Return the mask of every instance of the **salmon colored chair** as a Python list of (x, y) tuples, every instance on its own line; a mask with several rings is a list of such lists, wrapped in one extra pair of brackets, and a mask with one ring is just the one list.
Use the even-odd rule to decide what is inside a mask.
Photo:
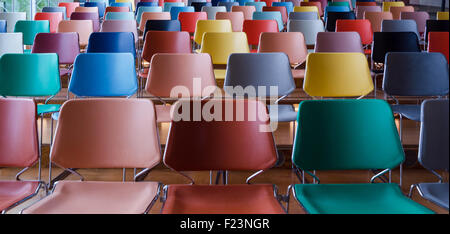
[[(36, 121), (36, 104), (32, 99), (12, 98), (0, 98), (0, 167), (5, 167), (24, 168), (31, 167), (40, 161), (38, 145), (38, 139)], [(19, 173), (16, 180), (0, 180), (0, 213), (4, 213), (36, 195), (43, 184), (39, 181), (40, 177), (33, 181), (23, 181), (19, 179), (20, 173)]]
[(106, 16), (106, 13), (111, 12), (128, 12), (130, 11), (129, 7), (117, 7), (109, 6), (107, 7), (106, 7), (104, 15), (105, 14)]
[(264, 8), (263, 6), (263, 11), (277, 11), (281, 13), (283, 24), (286, 24), (288, 19), (288, 15), (287, 12), (286, 7), (281, 6), (275, 7), (277, 6), (265, 6)]
[(76, 7), (74, 12), (91, 12), (96, 13), (100, 15), (99, 12), (98, 7)]
[(277, 52), (282, 52), (288, 55), (289, 61), (292, 67), (291, 71), (294, 79), (303, 79), (304, 77), (305, 70), (296, 68), (297, 67), (305, 62), (308, 52), (305, 40), (303, 34), (300, 32), (264, 32), (261, 33), (259, 45), (258, 49), (258, 53)]
[(372, 27), (372, 31), (375, 32), (380, 32), (381, 30), (382, 21), (385, 20), (393, 20), (393, 16), (391, 12), (385, 12), (387, 11), (381, 12), (367, 12), (367, 10), (364, 14), (364, 19), (366, 19), (370, 21)]
[[(100, 169), (115, 168), (144, 168), (148, 170), (159, 164), (161, 160), (154, 105), (150, 100), (134, 99), (95, 98), (91, 99), (80, 99), (70, 100), (63, 104), (59, 117), (57, 128), (50, 156), (51, 164), (64, 169), (73, 168), (96, 168)], [(23, 211), (24, 214), (75, 213), (115, 213), (147, 213), (157, 199), (160, 187), (159, 182), (127, 182), (125, 180), (120, 182), (112, 181), (60, 181), (56, 184), (52, 193)], [(81, 178), (84, 178), (80, 173), (73, 173)]]
[(216, 15), (216, 19), (219, 20), (226, 20), (226, 19), (230, 20), (232, 27), (232, 31), (235, 32), (241, 32), (243, 28), (244, 16), (243, 12), (217, 12)]
[(300, 6), (316, 6), (318, 9), (320, 16), (323, 16), (324, 12), (324, 6), (323, 8), (321, 2), (316, 1), (312, 2), (312, 1), (310, 2), (300, 2)]
[(66, 9), (66, 14), (67, 18), (70, 18), (71, 14), (75, 11), (76, 7), (79, 7), (80, 6), (79, 2), (61, 2), (57, 4), (59, 5), (57, 6), (61, 7), (65, 7)]
[(63, 14), (60, 12), (39, 12), (35, 14), (35, 16), (34, 20), (48, 20), (50, 24), (50, 31), (51, 33), (55, 33), (57, 30), (57, 29), (59, 22), (63, 20)]
[[(153, 56), (151, 61), (150, 70), (145, 88), (146, 91), (152, 95), (162, 98), (187, 98), (198, 97), (198, 98), (210, 96), (217, 88), (213, 70), (213, 66), (209, 54), (185, 54), (179, 53), (175, 54), (167, 53), (158, 53)], [(157, 122), (171, 122), (170, 113), (171, 105), (156, 105)], [(174, 87), (181, 86), (185, 88), (182, 93), (172, 92)], [(193, 86), (198, 83), (198, 86)]]
[(171, 19), (170, 12), (144, 12), (141, 17), (141, 20), (140, 20), (138, 29), (142, 32), (144, 32), (147, 20), (169, 20)]
[(137, 42), (139, 38), (136, 26), (136, 21), (134, 20), (106, 20), (102, 22), (100, 32), (132, 32), (134, 35), (135, 42)]
[(364, 12), (382, 12), (382, 10), (380, 6), (360, 6), (356, 7), (356, 18), (359, 19), (363, 19), (364, 17)]
[(258, 46), (260, 38), (260, 34), (263, 32), (279, 32), (277, 22), (274, 20), (245, 20), (243, 26), (243, 32), (247, 33), (247, 38), (249, 45), (254, 46)]
[(196, 25), (196, 29), (194, 35), (194, 40), (198, 45), (202, 45), (202, 40), (204, 33), (209, 32), (232, 32), (232, 28), (231, 21), (229, 20), (198, 20)]
[(356, 20), (337, 20), (336, 23), (336, 32), (349, 32), (354, 31), (359, 33), (361, 39), (362, 45), (366, 48), (364, 51), (365, 54), (371, 54), (371, 50), (367, 47), (372, 44), (373, 40), (373, 34), (371, 24), (369, 20), (363, 19), (358, 19)]
[(207, 13), (205, 12), (180, 12), (178, 16), (178, 20), (180, 21), (182, 31), (186, 31), (192, 34), (195, 32), (196, 24), (198, 20), (207, 20)]
[(402, 1), (395, 1), (391, 2), (384, 2), (382, 3), (382, 7), (384, 12), (388, 12), (390, 11), (390, 7), (394, 7), (396, 6), (401, 7), (405, 6), (405, 3)]
[(86, 46), (88, 43), (90, 35), (93, 31), (93, 24), (91, 20), (64, 20), (59, 23), (58, 27), (57, 32), (76, 32), (79, 34), (79, 38), (80, 46)]
[(255, 6), (232, 6), (231, 12), (243, 12), (245, 21), (246, 20), (252, 20), (253, 18), (253, 14), (256, 10)]
[(428, 38), (428, 46), (427, 51), (430, 52), (439, 52), (445, 55), (448, 63), (449, 61), (449, 32), (430, 32)]
[[(269, 117), (264, 103), (254, 100), (237, 99), (233, 100), (191, 101), (178, 101), (174, 106), (175, 111), (179, 108), (189, 108), (190, 116), (189, 120), (172, 121), (164, 155), (164, 163), (170, 168), (178, 172), (187, 171), (209, 171), (213, 170), (230, 171), (254, 171), (267, 170), (274, 166), (277, 160), (277, 155), (272, 133), (271, 131), (261, 132), (260, 128), (269, 125)], [(251, 184), (197, 185), (192, 178), (188, 177), (193, 184), (168, 185), (164, 187), (164, 204), (162, 210), (163, 214), (205, 213), (222, 214), (226, 213), (235, 214), (281, 214), (286, 212), (277, 199), (276, 187), (271, 184)], [(214, 107), (222, 109), (219, 115), (222, 121), (216, 120), (211, 121), (203, 119), (199, 121), (193, 121), (192, 114), (195, 106), (199, 105), (201, 109)], [(239, 114), (243, 115), (243, 121), (236, 120)], [(199, 140), (198, 136), (205, 136), (209, 136)], [(250, 183), (252, 177), (248, 177), (247, 183)], [(253, 120), (249, 116), (256, 116)], [(229, 107), (228, 111), (224, 107)], [(231, 121), (225, 121), (231, 118)]]
[(86, 12), (73, 12), (72, 15), (71, 20), (91, 20), (93, 24), (93, 30), (94, 32), (98, 32), (100, 29), (100, 20), (97, 14), (96, 13)]
[(393, 15), (393, 19), (396, 20), (400, 20), (401, 11), (402, 12), (414, 12), (414, 7), (412, 6), (407, 6), (401, 7), (395, 6), (397, 7), (390, 7), (390, 11)]
[(375, 1), (371, 2), (361, 2), (357, 1), (356, 3), (356, 7), (361, 6), (377, 6), (377, 3)]

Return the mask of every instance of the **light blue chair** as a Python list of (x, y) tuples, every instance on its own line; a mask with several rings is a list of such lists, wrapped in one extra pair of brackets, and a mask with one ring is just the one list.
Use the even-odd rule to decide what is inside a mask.
[(128, 7), (130, 12), (132, 12), (132, 3), (130, 2), (115, 2), (110, 5), (113, 7)]
[(108, 12), (105, 16), (105, 20), (134, 20), (134, 16), (133, 12)]
[(184, 2), (165, 2), (163, 6), (163, 11), (166, 12), (170, 12), (170, 8), (174, 6), (176, 6), (180, 7), (185, 6)]
[(170, 13), (172, 21), (173, 20), (178, 20), (178, 16), (180, 12), (193, 12), (195, 11), (194, 7), (190, 6), (181, 6), (183, 7), (177, 6), (172, 6), (170, 9)]
[(265, 5), (266, 7), (266, 2), (245, 2), (245, 6), (254, 6), (256, 10), (256, 12), (262, 12), (262, 9)]
[(282, 19), (281, 13), (278, 11), (274, 11), (272, 12), (254, 12), (253, 15), (253, 20), (276, 20), (278, 24), (278, 27), (280, 32), (284, 29), (284, 25)]
[(143, 13), (146, 12), (161, 12), (163, 11), (162, 7), (156, 6), (141, 6), (143, 7), (139, 7), (136, 14), (136, 21), (139, 23)]
[(102, 2), (86, 2), (84, 5), (84, 7), (97, 7), (98, 9), (99, 17), (102, 18), (104, 17), (104, 13), (106, 8), (106, 3)]
[(292, 2), (272, 2), (272, 6), (282, 6), (286, 7), (287, 11), (288, 16), (290, 12), (294, 12), (293, 11), (294, 6)]

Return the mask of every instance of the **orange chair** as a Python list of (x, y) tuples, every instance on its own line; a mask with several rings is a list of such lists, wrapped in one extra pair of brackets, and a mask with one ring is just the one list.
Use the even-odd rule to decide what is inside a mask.
[(414, 7), (412, 6), (406, 6), (402, 7), (394, 6), (392, 7), (390, 7), (390, 12), (392, 13), (394, 21), (395, 20), (400, 20), (401, 12), (414, 12)]
[(391, 12), (366, 12), (368, 11), (364, 12), (364, 19), (366, 19), (370, 21), (372, 27), (372, 31), (375, 32), (380, 32), (381, 30), (382, 21), (385, 20), (393, 20), (393, 16)]
[[(36, 121), (36, 104), (32, 99), (12, 98), (0, 98), (0, 167), (5, 167), (24, 168), (31, 167), (40, 162)], [(22, 181), (19, 177), (23, 171), (16, 175), (17, 180), (0, 180), (0, 213), (4, 213), (36, 195), (41, 188), (42, 184), (39, 177), (33, 181)], [(38, 175), (41, 175), (39, 170)]]
[(232, 6), (231, 12), (243, 12), (245, 21), (246, 20), (252, 20), (253, 18), (253, 14), (256, 10), (255, 6)]
[(217, 12), (216, 15), (216, 20), (223, 20), (227, 19), (230, 20), (232, 27), (232, 31), (235, 32), (241, 32), (243, 29), (244, 16), (243, 12)]
[[(150, 100), (136, 99), (94, 98), (69, 100), (63, 104), (60, 113), (50, 157), (52, 164), (64, 169), (73, 168), (96, 168), (101, 169), (118, 168), (141, 168), (147, 171), (159, 164), (161, 160), (159, 140), (157, 130), (154, 105)], [(135, 213), (147, 213), (158, 198), (160, 187), (159, 182), (126, 182), (124, 177), (123, 181), (58, 181), (51, 194), (24, 210), (25, 214), (34, 213), (45, 214), (52, 213), (112, 213), (116, 214)], [(78, 173), (72, 173), (77, 176), (83, 180), (83, 176)]]
[(50, 31), (51, 33), (55, 33), (57, 30), (57, 29), (59, 22), (63, 20), (63, 16), (62, 12), (39, 12), (35, 14), (35, 16), (34, 20), (48, 20), (50, 24)]
[(75, 11), (76, 7), (80, 7), (79, 2), (62, 2), (58, 3), (58, 6), (61, 7), (65, 7), (66, 9), (66, 14), (67, 18), (70, 18), (71, 14)]
[(83, 47), (87, 45), (91, 34), (93, 31), (93, 24), (92, 20), (63, 20), (59, 23), (58, 27), (57, 32), (77, 32), (79, 36), (79, 42), (81, 47)]
[(361, 38), (362, 45), (365, 46), (364, 54), (371, 54), (371, 49), (366, 48), (371, 45), (373, 41), (373, 34), (371, 24), (369, 20), (365, 19), (358, 19), (356, 20), (337, 20), (336, 23), (336, 32), (349, 32), (353, 31), (358, 32)]
[(169, 20), (171, 19), (170, 12), (144, 12), (142, 15), (140, 20), (138, 29), (142, 32), (146, 31), (145, 30), (145, 27), (147, 20)]
[(282, 6), (265, 6), (264, 8), (263, 6), (263, 11), (277, 11), (281, 13), (283, 24), (286, 24), (288, 19), (288, 16), (286, 7)]
[[(248, 44), (252, 46), (258, 46), (261, 32), (279, 32), (277, 22), (274, 20), (245, 20), (243, 26), (243, 30), (247, 35)], [(255, 52), (257, 51), (252, 51)]]
[[(198, 98), (210, 96), (217, 88), (213, 69), (212, 61), (210, 55), (205, 53), (195, 54), (182, 54), (161, 53), (153, 55), (145, 89), (149, 94), (162, 98), (187, 98), (198, 97)], [(171, 105), (156, 105), (157, 122), (171, 122), (170, 112), (171, 110)], [(173, 91), (176, 86), (183, 88), (180, 93)]]
[(428, 46), (427, 51), (430, 52), (439, 52), (445, 55), (448, 63), (449, 61), (449, 32), (430, 32), (428, 38)]
[[(183, 184), (179, 185), (173, 184), (164, 187), (164, 192), (162, 214), (206, 213), (221, 214), (225, 213), (236, 214), (281, 214), (286, 212), (279, 203), (275, 185), (269, 184), (249, 184), (256, 174), (247, 179), (247, 184), (227, 184), (227, 171), (258, 171), (257, 174), (274, 166), (277, 160), (277, 154), (272, 133), (269, 129), (269, 118), (265, 104), (257, 100), (235, 99), (215, 100), (189, 101), (185, 100), (177, 102), (173, 107), (174, 113), (181, 108), (189, 108), (190, 118), (172, 122), (165, 150), (164, 163), (170, 168), (178, 172), (187, 171), (209, 171), (213, 170), (224, 171), (224, 185), (196, 185), (191, 177), (184, 174), (192, 183), (191, 185)], [(202, 118), (200, 113), (199, 121), (193, 119), (195, 106), (199, 106), (199, 110), (215, 112), (216, 119), (211, 121)], [(178, 114), (173, 114), (173, 119), (179, 119)], [(205, 136), (200, 141), (199, 136)], [(238, 119), (241, 114), (243, 119)]]
[(292, 67), (292, 72), (294, 79), (304, 79), (305, 70), (295, 68), (297, 67), (305, 62), (308, 52), (305, 40), (303, 34), (300, 32), (262, 32), (260, 38), (260, 40), (258, 49), (258, 53), (275, 52), (282, 52), (288, 55), (290, 63)]
[(318, 8), (319, 14), (322, 17), (324, 13), (324, 6), (323, 8), (321, 2), (316, 1), (312, 2), (302, 2), (304, 1), (300, 2), (300, 6), (316, 6)]
[(180, 12), (178, 16), (178, 20), (180, 21), (182, 31), (186, 31), (190, 33), (191, 34), (193, 34), (195, 31), (196, 24), (198, 20), (207, 20), (207, 13), (205, 12)]

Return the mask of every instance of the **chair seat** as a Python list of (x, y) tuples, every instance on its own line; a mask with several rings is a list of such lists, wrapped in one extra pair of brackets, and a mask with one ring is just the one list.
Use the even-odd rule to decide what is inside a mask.
[(401, 114), (407, 118), (411, 120), (418, 121), (420, 121), (421, 111), (421, 106), (419, 105), (391, 105), (391, 108), (394, 113)]
[(294, 186), (295, 195), (297, 200), (301, 203), (307, 212), (314, 214), (430, 214), (434, 212), (425, 207), (404, 196), (397, 184), (379, 183), (373, 183), (371, 184), (298, 184)]
[(305, 71), (304, 69), (291, 69), (292, 73), (294, 79), (304, 79)]
[(59, 104), (40, 104), (38, 105), (37, 106), (37, 114), (39, 115), (47, 113), (58, 112), (60, 109), (61, 105)]
[(419, 185), (418, 183), (418, 188), (422, 196), (426, 199), (444, 208), (449, 209), (449, 184), (447, 183), (420, 183)]
[(279, 203), (274, 196), (273, 186), (268, 184), (260, 185), (168, 185), (167, 198), (162, 211), (163, 214), (173, 213), (178, 214), (194, 214), (199, 213), (204, 214), (208, 213), (213, 214), (275, 214), (280, 214), (285, 213)]
[(287, 104), (285, 105), (277, 105), (278, 107), (278, 115), (276, 111), (272, 111), (272, 110), (274, 107), (274, 105), (270, 105), (268, 106), (269, 110), (270, 120), (274, 122), (287, 122), (296, 121), (297, 117), (297, 113), (292, 105)]
[(39, 185), (39, 182), (31, 181), (0, 181), (0, 211), (5, 209), (27, 197), (35, 193)]
[(53, 193), (43, 199), (30, 207), (25, 209), (23, 213), (29, 214), (33, 213), (38, 214), (90, 214), (121, 214), (144, 213), (157, 194), (158, 190), (158, 182), (108, 182), (92, 181), (88, 182), (76, 181), (60, 181), (57, 184)]
[(214, 74), (216, 79), (225, 79), (226, 73), (226, 69), (214, 69)]
[(158, 123), (165, 122), (171, 122), (170, 112), (171, 106), (165, 105), (155, 105), (156, 114), (157, 120)]

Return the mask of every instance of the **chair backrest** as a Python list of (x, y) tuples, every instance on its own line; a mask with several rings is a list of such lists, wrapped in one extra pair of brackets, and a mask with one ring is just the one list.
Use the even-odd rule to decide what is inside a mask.
[(430, 52), (439, 52), (445, 55), (448, 63), (449, 61), (449, 32), (430, 32), (428, 38), (428, 46), (427, 51)]
[(178, 20), (180, 21), (181, 27), (181, 31), (186, 31), (190, 33), (194, 33), (195, 31), (196, 25), (198, 20), (207, 20), (207, 16), (206, 12), (180, 12), (180, 13), (178, 16)]
[(211, 2), (192, 2), (190, 6), (193, 6), (196, 13), (197, 12), (201, 12), (202, 7), (205, 6), (212, 6)]
[(264, 32), (279, 32), (277, 22), (274, 20), (245, 20), (243, 25), (243, 29), (242, 31), (246, 33), (249, 45), (258, 45), (259, 43), (260, 38), (260, 34)]
[[(259, 130), (261, 126), (269, 125), (269, 121), (266, 106), (261, 102), (254, 100), (239, 99), (235, 100), (223, 100), (197, 101), (191, 101), (183, 100), (176, 103), (174, 108), (181, 107), (190, 108), (191, 118), (188, 120), (172, 121), (166, 145), (164, 156), (164, 162), (168, 167), (178, 171), (235, 170), (263, 170), (271, 168), (277, 162), (277, 154), (273, 138), (272, 131), (263, 132)], [(194, 121), (191, 114), (195, 111), (194, 106), (200, 106), (202, 109), (213, 104), (217, 108), (221, 108), (220, 120), (209, 121), (202, 118), (200, 121)], [(200, 141), (198, 136), (208, 132), (208, 136)], [(259, 144), (250, 144), (250, 141), (241, 139), (248, 139)], [(242, 121), (237, 120), (243, 114)], [(233, 115), (229, 116), (232, 110)]]
[(447, 95), (449, 91), (448, 66), (445, 56), (440, 53), (404, 52), (391, 52), (386, 55), (384, 76), (383, 77), (383, 89), (388, 95), (397, 96), (443, 96)]
[(74, 63), (74, 66), (68, 90), (77, 96), (82, 97), (106, 97), (129, 96), (133, 95), (137, 90), (137, 85), (135, 65), (135, 60), (132, 54), (128, 53), (85, 53), (78, 55)]
[(322, 20), (290, 20), (288, 23), (287, 27), (287, 31), (290, 32), (300, 32), (304, 35), (305, 39), (307, 45), (315, 45), (316, 41), (316, 37), (318, 32), (323, 32), (325, 31), (324, 27), (323, 22)]
[(67, 12), (65, 7), (51, 7), (47, 6), (42, 8), (42, 12), (61, 12), (63, 15), (63, 19), (67, 19), (68, 18), (67, 16)]
[(449, 23), (450, 21), (446, 20), (428, 20), (426, 21), (425, 36), (425, 41), (428, 41), (428, 36), (429, 32), (449, 32)]
[(272, 3), (275, 2), (280, 1), (278, 0), (260, 0), (260, 2), (265, 2), (266, 4), (266, 6), (272, 6)]
[(336, 23), (337, 20), (355, 20), (356, 18), (354, 12), (329, 12), (326, 21), (326, 30), (329, 31), (333, 32), (335, 31)]
[(100, 15), (97, 7), (85, 7), (79, 6), (81, 7), (76, 7), (74, 12), (85, 12), (98, 13), (96, 14)]
[(14, 32), (15, 25), (17, 21), (22, 20), (26, 20), (26, 12), (0, 12), (0, 20), (6, 20), (7, 22), (7, 32)]
[(237, 2), (221, 2), (223, 1), (219, 2), (217, 6), (221, 6), (225, 7), (227, 12), (230, 12), (232, 7), (235, 6), (239, 6), (239, 3)]
[(329, 13), (332, 12), (349, 12), (351, 11), (349, 7), (347, 6), (327, 6), (326, 8), (325, 6), (324, 15), (324, 19), (326, 22)]
[(281, 6), (286, 8), (287, 14), (291, 13), (292, 11), (293, 13), (294, 5), (292, 2), (286, 1), (284, 2), (272, 2), (272, 6)]
[(265, 2), (261, 1), (259, 2), (246, 2), (244, 6), (252, 6), (254, 7), (256, 12), (262, 12), (262, 8), (265, 6), (267, 6), (267, 4)]
[(244, 15), (244, 19), (247, 20), (252, 20), (253, 18), (253, 14), (256, 10), (255, 6), (233, 6), (231, 11), (234, 12), (242, 12)]
[(95, 32), (90, 35), (89, 41), (87, 49), (87, 53), (131, 53), (136, 58), (136, 50), (135, 45), (134, 34), (130, 32)]
[[(179, 98), (180, 94), (182, 98), (197, 97), (205, 97), (209, 96), (215, 91), (216, 85), (210, 54), (193, 54), (179, 53), (175, 54), (169, 53), (158, 53), (152, 57), (150, 66), (151, 68), (148, 77), (145, 89), (148, 93), (159, 97), (168, 98)], [(183, 88), (179, 94), (174, 88), (178, 86)], [(200, 86), (194, 88), (194, 84), (199, 84)]]
[(131, 2), (114, 2), (110, 4), (110, 6), (117, 7), (128, 7), (130, 12), (133, 12), (133, 7)]
[(27, 97), (34, 96), (47, 96), (56, 95), (60, 90), (60, 84), (58, 56), (55, 52), (51, 54), (5, 54), (0, 57), (0, 95), (7, 96), (23, 96)]
[(419, 40), (420, 38), (420, 34), (419, 34), (416, 22), (413, 20), (383, 20), (381, 28), (381, 32), (415, 32), (417, 36)]
[(384, 2), (382, 3), (382, 7), (384, 12), (388, 12), (390, 11), (390, 7), (396, 7), (394, 6), (401, 7), (405, 6), (404, 2), (402, 1), (394, 1), (392, 2)]
[[(138, 10), (142, 7), (158, 7), (158, 2), (156, 1), (151, 1), (145, 2), (141, 1), (136, 4), (135, 14), (136, 12), (136, 16), (140, 10)], [(162, 7), (161, 10), (162, 12)]]
[[(235, 95), (239, 97), (249, 96), (250, 97), (276, 97), (276, 98), (290, 94), (296, 87), (292, 74), (289, 59), (285, 53), (277, 52), (272, 53), (234, 53), (230, 55), (227, 67), (226, 77), (224, 83), (224, 91), (231, 96)], [(248, 88), (253, 89), (251, 93), (239, 93), (236, 87)], [(273, 87), (277, 87), (276, 93), (273, 93)]]
[(222, 6), (203, 6), (202, 9), (202, 11), (207, 13), (209, 21), (210, 20), (214, 20), (217, 12), (226, 12), (226, 7)]
[(136, 21), (132, 20), (106, 20), (102, 22), (100, 32), (132, 32), (134, 35), (135, 42), (137, 42), (139, 38), (138, 35), (136, 27)]
[(3, 54), (10, 53), (23, 53), (23, 42), (22, 33), (1, 33), (0, 36), (0, 58)]
[(374, 1), (366, 1), (368, 2), (361, 1), (357, 1), (356, 3), (356, 7), (361, 6), (377, 6), (377, 3)]
[(71, 20), (91, 20), (93, 25), (93, 32), (98, 32), (100, 29), (100, 21), (97, 14), (96, 13), (88, 12), (73, 12), (71, 18)]
[(58, 26), (58, 28), (57, 32), (77, 32), (79, 36), (80, 47), (81, 46), (86, 46), (88, 43), (89, 37), (90, 35), (93, 31), (93, 24), (92, 20), (62, 20)]
[(289, 15), (289, 20), (318, 20), (319, 18), (317, 14), (318, 13), (312, 12), (291, 12)]
[(144, 32), (147, 20), (169, 20), (171, 19), (170, 14), (169, 12), (144, 12), (141, 17), (140, 22), (139, 20), (139, 25), (138, 29), (142, 32)]
[(158, 53), (190, 53), (192, 52), (191, 48), (190, 37), (189, 33), (183, 31), (179, 32), (163, 31), (149, 31), (146, 36), (146, 40), (144, 42), (142, 53), (142, 58), (146, 61), (150, 62), (153, 56)]
[(356, 7), (356, 0), (331, 0), (333, 1), (328, 4), (328, 5), (332, 5), (341, 6), (348, 6), (350, 9), (351, 10)]
[(135, 18), (134, 13), (132, 12), (109, 12), (104, 16), (105, 20), (134, 20)]
[(449, 20), (449, 13), (448, 11), (446, 12), (437, 12), (436, 19), (439, 20)]
[(171, 7), (176, 6), (185, 6), (184, 3), (185, 2), (164, 2), (163, 7), (163, 11), (166, 12), (170, 12)]
[(194, 12), (194, 8), (191, 6), (183, 6), (181, 7), (177, 6), (173, 6), (175, 7), (171, 7), (170, 13), (171, 15), (171, 19), (174, 20), (178, 20), (179, 13), (184, 12)]
[(140, 22), (142, 16), (144, 12), (161, 12), (163, 11), (162, 7), (156, 6), (142, 6), (144, 7), (139, 7), (136, 13), (136, 21), (139, 22)]
[(38, 161), (39, 155), (37, 130), (36, 121), (36, 104), (32, 99), (0, 98), (0, 140), (0, 167), (27, 167), (31, 166)]
[(422, 103), (421, 110), (421, 121), (418, 159), (422, 166), (430, 170), (449, 170), (449, 144), (448, 146), (449, 138), (449, 99), (445, 100), (426, 100)]
[(423, 34), (425, 31), (426, 26), (426, 22), (429, 18), (429, 14), (426, 12), (423, 11), (419, 12), (401, 12), (400, 17), (401, 20), (405, 20), (410, 19), (415, 20), (418, 28), (419, 33)]
[(100, 18), (103, 18), (104, 14), (105, 14), (106, 4), (105, 2), (85, 2), (84, 5), (84, 7), (97, 7), (98, 11), (98, 14)]
[(244, 3), (251, 2), (255, 2), (255, 0), (236, 0), (236, 2), (238, 2), (240, 6), (244, 6), (246, 4)]
[(66, 14), (67, 18), (70, 18), (72, 13), (74, 12), (76, 8), (80, 6), (80, 3), (78, 2), (60, 2), (59, 1), (58, 6), (63, 7), (67, 8), (66, 9)]
[(269, 32), (263, 32), (260, 37), (260, 40), (258, 49), (258, 53), (279, 52), (285, 53), (288, 57), (291, 64), (301, 64), (306, 61), (306, 57), (308, 53), (306, 43), (303, 34), (300, 32), (279, 32), (275, 33)]
[(358, 6), (356, 9), (356, 15), (357, 19), (364, 19), (364, 12), (382, 12), (382, 10), (380, 6), (378, 6), (374, 5), (376, 6)]
[(203, 34), (207, 32), (232, 32), (232, 28), (231, 21), (229, 20), (198, 20), (196, 26), (195, 32), (194, 35), (194, 39), (195, 43), (201, 45), (202, 43)]
[(288, 19), (288, 16), (286, 8), (281, 6), (275, 7), (277, 6), (266, 6), (268, 7), (263, 7), (263, 12), (273, 11), (276, 12), (280, 12), (282, 19), (283, 24), (286, 24)]
[(104, 15), (105, 14), (109, 12), (128, 12), (130, 11), (129, 7), (120, 7), (109, 6), (107, 7), (106, 7)]
[(358, 19), (356, 20), (337, 20), (336, 23), (336, 32), (349, 32), (353, 31), (358, 32), (361, 38), (361, 41), (363, 45), (368, 45), (372, 43), (373, 39), (373, 34), (371, 24), (369, 20), (362, 19)]
[(213, 64), (227, 64), (230, 54), (235, 53), (250, 53), (246, 34), (243, 32), (208, 32), (204, 34), (203, 38), (200, 53), (209, 53), (212, 59)]
[(319, 19), (321, 15), (319, 10), (317, 6), (297, 6), (295, 7), (294, 8), (294, 12), (314, 12), (318, 15)]
[(417, 34), (413, 32), (374, 32), (374, 39), (372, 47), (372, 58), (373, 62), (380, 63), (384, 63), (385, 59), (386, 53), (391, 52), (420, 52), (421, 50), (417, 36)]
[(67, 33), (40, 33), (36, 35), (33, 47), (31, 53), (54, 53), (58, 54), (59, 64), (73, 64), (75, 59), (80, 52), (78, 34), (74, 32), (69, 32)]
[(20, 20), (18, 22), (17, 20), (14, 30), (14, 32), (21, 32), (23, 36), (23, 44), (26, 45), (33, 45), (34, 40), (35, 36), (39, 33), (46, 33), (50, 32), (50, 26), (49, 21), (46, 20), (42, 21)]
[(281, 13), (277, 11), (270, 12), (266, 11), (262, 12), (254, 12), (253, 15), (253, 20), (273, 20), (277, 21), (278, 25), (278, 30), (281, 31), (284, 29), (284, 26)]
[(244, 16), (243, 12), (217, 12), (216, 15), (216, 19), (219, 20), (226, 20), (226, 19), (230, 20), (232, 27), (232, 31), (234, 32), (238, 32), (242, 31), (243, 27), (244, 20)]
[(177, 20), (147, 20), (144, 32), (143, 40), (145, 40), (146, 33), (149, 31), (181, 31), (181, 25), (179, 21)]
[(399, 165), (404, 159), (404, 153), (397, 130), (391, 108), (386, 101), (377, 99), (364, 99), (362, 100), (310, 100), (302, 101), (299, 105), (298, 126), (294, 142), (292, 162), (299, 168), (303, 170), (344, 170), (367, 169), (392, 169)]
[(362, 18), (369, 20), (371, 23), (373, 32), (379, 32), (381, 31), (381, 27), (383, 20), (392, 20), (393, 18), (392, 13), (390, 12), (371, 12), (365, 11), (364, 13), (364, 17)]
[(135, 11), (135, 1), (133, 0), (115, 0), (116, 4), (119, 3), (131, 3), (131, 6), (130, 11)]
[(309, 96), (322, 97), (353, 97), (364, 96), (371, 92), (374, 88), (370, 71), (365, 55), (361, 53), (313, 53), (308, 55), (307, 60), (303, 88)]
[(150, 100), (136, 99), (110, 99), (97, 98), (93, 99), (76, 99), (65, 102), (61, 108), (50, 156), (52, 163), (65, 168), (151, 168), (158, 164), (161, 160), (154, 105)]
[(395, 20), (399, 20), (400, 18), (401, 12), (414, 12), (414, 7), (412, 6), (405, 6), (401, 7), (398, 6), (394, 7), (390, 7), (390, 11), (393, 15), (393, 19)]
[(364, 53), (359, 33), (355, 32), (319, 32), (317, 35), (317, 39), (314, 52), (329, 52), (327, 53), (335, 52), (342, 53), (346, 52), (359, 53)]
[(312, 1), (310, 2), (300, 2), (300, 6), (316, 6), (318, 10), (320, 16), (323, 16), (324, 12), (324, 6), (323, 8), (321, 2), (314, 1), (314, 2)]

